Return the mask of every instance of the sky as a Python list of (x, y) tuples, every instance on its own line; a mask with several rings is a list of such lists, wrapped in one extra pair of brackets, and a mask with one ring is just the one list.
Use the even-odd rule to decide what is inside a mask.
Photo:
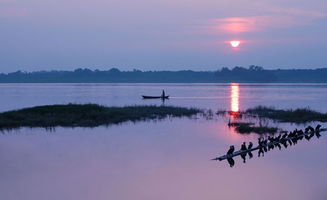
[[(50, 70), (72, 70), (77, 68), (104, 69), (115, 67), (122, 70), (140, 69), (145, 70), (215, 70), (227, 67), (257, 65), (270, 69), (307, 68), (316, 68), (327, 67), (327, 42), (325, 38), (327, 34), (327, 0), (321, 0), (210, 0), (69, 0), (0, 0), (0, 72)], [(234, 49), (229, 43), (233, 40), (240, 41), (240, 45)]]

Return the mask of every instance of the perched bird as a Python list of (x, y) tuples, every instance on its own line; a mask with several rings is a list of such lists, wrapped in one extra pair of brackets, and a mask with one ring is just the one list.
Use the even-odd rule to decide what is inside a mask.
[(309, 127), (305, 128), (305, 133), (308, 133), (309, 131)]
[(282, 137), (281, 139), (283, 140), (287, 138), (288, 136), (288, 134), (286, 132)]
[(315, 129), (315, 131), (319, 131), (321, 127), (321, 126), (322, 125), (318, 124)]
[(252, 141), (251, 143), (250, 141), (247, 149), (249, 150), (252, 149), (253, 145)]
[(308, 128), (309, 132), (313, 132), (314, 130), (315, 129), (311, 126), (306, 127)]
[(227, 155), (229, 155), (233, 154), (233, 153), (235, 149), (235, 147), (234, 146), (230, 146), (230, 148), (227, 153)]
[(243, 151), (247, 150), (246, 143), (244, 141), (241, 147), (242, 152)]
[(262, 138), (258, 138), (258, 145), (261, 146), (262, 146), (263, 143)]
[(279, 142), (281, 138), (281, 134), (278, 134), (280, 135), (276, 137), (275, 140), (276, 141), (278, 141)]
[(320, 135), (319, 131), (316, 131), (316, 137), (319, 138), (321, 137), (321, 133)]

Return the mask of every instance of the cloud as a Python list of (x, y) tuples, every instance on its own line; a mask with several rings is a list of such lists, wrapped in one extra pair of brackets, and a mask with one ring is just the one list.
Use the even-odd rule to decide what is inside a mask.
[(222, 18), (214, 19), (209, 21), (209, 27), (216, 32), (229, 33), (234, 34), (250, 32), (264, 31), (266, 30), (287, 27), (288, 27), (300, 24), (299, 23), (293, 18), (289, 16), (252, 16), (250, 17), (240, 17)]
[(314, 20), (327, 17), (327, 14), (321, 12), (306, 10), (291, 8), (282, 8), (270, 7), (265, 10), (270, 11), (269, 15), (250, 16), (244, 17), (233, 17), (210, 19), (205, 21), (201, 27), (204, 31), (211, 33), (220, 33), (237, 34), (253, 32), (264, 31), (268, 31), (273, 29), (290, 28), (296, 26), (302, 26), (310, 24)]

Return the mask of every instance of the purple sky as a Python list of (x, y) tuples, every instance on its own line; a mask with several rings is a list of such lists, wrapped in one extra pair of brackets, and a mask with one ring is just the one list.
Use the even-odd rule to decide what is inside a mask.
[[(247, 66), (252, 64), (264, 66), (266, 68), (308, 68), (327, 67), (327, 42), (325, 38), (327, 34), (327, 0), (321, 0), (218, 0), (107, 0), (57, 0), (53, 1), (41, 0), (0, 0), (0, 72), (46, 70), (69, 70), (81, 67), (87, 67), (93, 69), (106, 69), (114, 67), (124, 70), (136, 69), (149, 70), (177, 70), (182, 69), (205, 70), (216, 70), (222, 67)], [(241, 43), (239, 48), (233, 49), (227, 41), (240, 39)]]

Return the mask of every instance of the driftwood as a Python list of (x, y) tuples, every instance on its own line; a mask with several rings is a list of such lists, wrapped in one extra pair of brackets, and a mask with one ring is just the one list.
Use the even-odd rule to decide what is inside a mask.
[(321, 129), (317, 131), (310, 131), (307, 133), (300, 134), (292, 137), (288, 137), (280, 140), (278, 141), (270, 142), (264, 145), (259, 145), (250, 149), (244, 150), (240, 150), (235, 152), (231, 154), (227, 154), (219, 157), (214, 158), (211, 160), (218, 160), (220, 161), (233, 158), (233, 157), (241, 155), (245, 155), (253, 151), (255, 151), (264, 148), (269, 148), (269, 146), (274, 146), (278, 144), (282, 144), (283, 142), (287, 142), (295, 139), (299, 139), (299, 138), (322, 132), (327, 131), (327, 129)]

